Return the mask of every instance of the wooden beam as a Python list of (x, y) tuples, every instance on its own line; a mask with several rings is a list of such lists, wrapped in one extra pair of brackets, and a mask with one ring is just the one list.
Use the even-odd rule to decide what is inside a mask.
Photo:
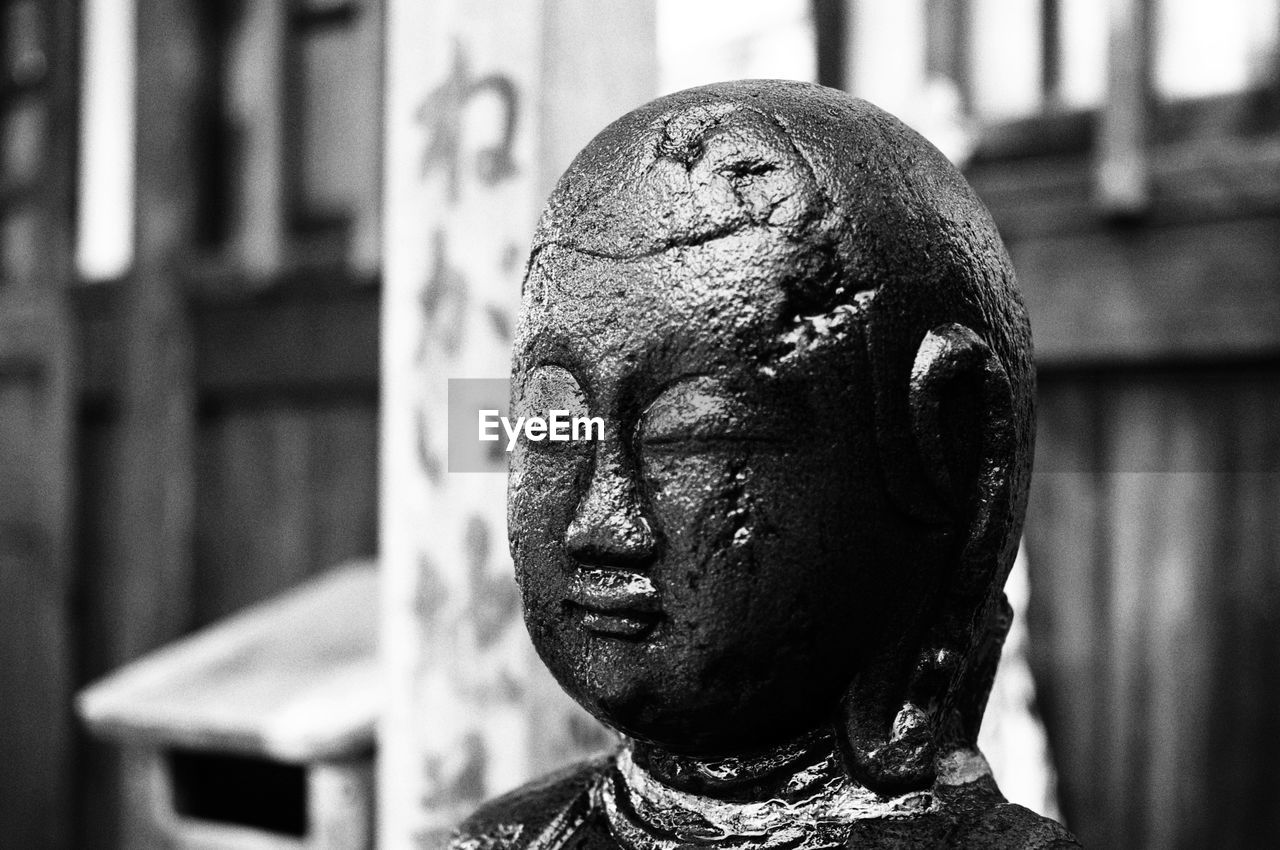
[(1280, 299), (1276, 299), (1276, 269), (1280, 267), (1280, 216), (1261, 218), (1039, 236), (1010, 242), (1010, 251), (1031, 317), (1038, 361), (1045, 367), (1091, 363), (1171, 361), (1180, 362), (1280, 356)]
[(376, 290), (355, 290), (310, 297), (248, 299), (198, 306), (193, 319), (196, 361), (195, 380), (202, 404), (223, 399), (233, 403), (258, 398), (277, 400), (307, 396), (321, 397), (355, 393), (373, 399), (378, 390), (379, 326), (380, 299)]
[[(1280, 211), (1280, 135), (1251, 138), (1236, 138), (1161, 144), (1149, 157), (1150, 189), (1143, 222), (1150, 225), (1183, 224), (1205, 221), (1267, 216)], [(991, 211), (1006, 241), (1041, 235), (1057, 235), (1099, 230), (1114, 225), (1113, 217), (1094, 203), (1092, 164), (1082, 155), (1057, 155), (979, 163), (967, 170), (967, 178)]]
[(987, 204), (1008, 245), (1032, 318), (1038, 359), (1045, 366), (1107, 361), (1183, 361), (1204, 356), (1217, 359), (1270, 357), (1280, 351), (1280, 307), (1275, 295), (1275, 270), (1280, 264), (1275, 234), (1280, 226), (1280, 137), (1160, 146), (1150, 157), (1151, 187), (1142, 226), (1120, 226), (1094, 203), (1091, 164), (1083, 157), (1040, 158), (974, 167), (968, 171), (972, 184)]
[[(348, 395), (375, 398), (378, 390), (380, 288), (375, 285), (355, 286), (347, 278), (329, 285), (308, 276), (308, 280), (255, 291), (249, 281), (228, 288), (223, 294), (201, 296), (189, 303), (193, 378), (200, 405), (252, 403), (255, 399), (280, 401)], [(80, 403), (115, 410), (125, 380), (120, 366), (125, 342), (124, 304), (117, 287), (97, 286), (77, 292), (80, 362)]]

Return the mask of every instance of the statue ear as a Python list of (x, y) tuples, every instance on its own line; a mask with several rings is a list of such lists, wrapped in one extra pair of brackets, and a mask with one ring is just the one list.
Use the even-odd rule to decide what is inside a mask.
[[(1007, 498), (1011, 456), (1015, 438), (1010, 381), (1003, 366), (990, 347), (969, 328), (953, 323), (929, 331), (918, 348), (910, 379), (908, 405), (912, 434), (926, 474), (949, 519), (965, 521), (974, 509), (993, 506), (991, 499)], [(993, 514), (988, 510), (981, 512), (984, 520)]]
[[(935, 506), (929, 518), (954, 527), (958, 549), (941, 580), (908, 670), (900, 670), (901, 657), (881, 659), (884, 669), (864, 671), (857, 692), (849, 691), (843, 709), (845, 746), (855, 778), (880, 793), (926, 787), (934, 781), (935, 762), (942, 739), (962, 737), (972, 718), (959, 718), (955, 712), (971, 714), (970, 700), (956, 693), (977, 646), (986, 639), (1003, 551), (1007, 541), (1012, 495), (1016, 439), (1011, 385), (1004, 367), (990, 347), (969, 328), (951, 323), (928, 332), (918, 349), (910, 379), (908, 405), (911, 431)], [(886, 708), (893, 714), (886, 729)]]
[(1016, 432), (1010, 380), (1004, 367), (991, 348), (968, 327), (950, 323), (931, 330), (919, 346), (912, 372), (909, 394), (911, 425), (918, 451), (958, 538), (959, 551), (950, 568), (941, 578), (933, 621), (924, 637), (911, 691), (917, 704), (937, 703), (928, 710), (938, 724), (951, 709), (957, 684), (987, 633), (1003, 577), (1000, 573), (1011, 536), (1009, 527), (1016, 480)]

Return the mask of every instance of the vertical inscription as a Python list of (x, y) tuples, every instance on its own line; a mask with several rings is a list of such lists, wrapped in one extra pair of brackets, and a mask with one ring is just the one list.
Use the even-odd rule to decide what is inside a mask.
[(390, 689), (379, 754), (379, 842), (385, 848), (441, 847), (455, 824), (481, 802), (601, 745), (601, 729), (562, 693), (537, 659), (522, 624), (506, 540), (504, 475), (447, 472), (448, 381), (460, 378), (503, 378), (508, 374), (523, 263), (548, 180), (562, 171), (579, 148), (612, 118), (652, 97), (655, 77), (652, 0), (612, 5), (607, 16), (586, 0), (387, 0), (385, 209), (381, 538), (384, 595), (382, 644)]
[(539, 2), (394, 0), (389, 4), (384, 343), (383, 533), (381, 546), (386, 581), (384, 645), (392, 681), (381, 756), (381, 831), (385, 847), (435, 847), (482, 799), (528, 778), (528, 716), (522, 705), (531, 675), (541, 675), (524, 632), (506, 543), (504, 475), (447, 473), (447, 385), (450, 378), (502, 377), (507, 373), (523, 256), (540, 202), (534, 182), (535, 129), (525, 107), (538, 80)]

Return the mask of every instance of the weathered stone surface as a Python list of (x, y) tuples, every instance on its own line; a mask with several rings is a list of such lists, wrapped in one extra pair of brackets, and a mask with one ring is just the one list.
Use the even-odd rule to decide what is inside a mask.
[(1074, 847), (1063, 828), (1002, 799), (975, 744), (1009, 615), (1001, 589), (1016, 552), (1030, 474), (1033, 383), (1028, 325), (1002, 243), (985, 209), (955, 169), (931, 145), (885, 112), (833, 90), (792, 81), (741, 81), (689, 90), (654, 101), (608, 126), (573, 162), (546, 205), (529, 258), (513, 364), (513, 409), (526, 415), (557, 408), (604, 418), (603, 440), (520, 443), (513, 459), (508, 501), (510, 540), (529, 630), (540, 656), (570, 696), (624, 737), (620, 754), (489, 803), (459, 830), (455, 847)]

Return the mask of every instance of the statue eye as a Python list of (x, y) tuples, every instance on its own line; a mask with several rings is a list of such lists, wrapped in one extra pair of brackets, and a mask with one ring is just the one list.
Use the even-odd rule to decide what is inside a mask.
[(643, 447), (660, 448), (668, 446), (727, 443), (775, 443), (783, 441), (784, 433), (772, 418), (753, 410), (752, 406), (711, 378), (701, 377), (680, 382), (666, 390), (644, 411), (637, 428), (638, 443)]
[[(572, 434), (571, 424), (576, 420), (589, 417), (586, 395), (576, 378), (565, 368), (555, 365), (543, 365), (530, 370), (517, 385), (513, 408), (513, 417), (520, 417), (525, 421), (535, 418), (548, 422), (555, 420), (567, 424), (561, 427), (571, 429), (567, 432)], [(542, 451), (556, 451), (575, 444), (572, 440), (546, 438), (539, 440), (526, 440), (521, 437), (521, 443), (532, 449)]]
[(551, 410), (566, 410), (571, 415), (586, 415), (587, 410), (586, 397), (577, 380), (567, 369), (556, 365), (547, 365), (534, 368), (527, 373), (519, 390), (515, 406), (516, 414), (522, 416), (547, 416)]

